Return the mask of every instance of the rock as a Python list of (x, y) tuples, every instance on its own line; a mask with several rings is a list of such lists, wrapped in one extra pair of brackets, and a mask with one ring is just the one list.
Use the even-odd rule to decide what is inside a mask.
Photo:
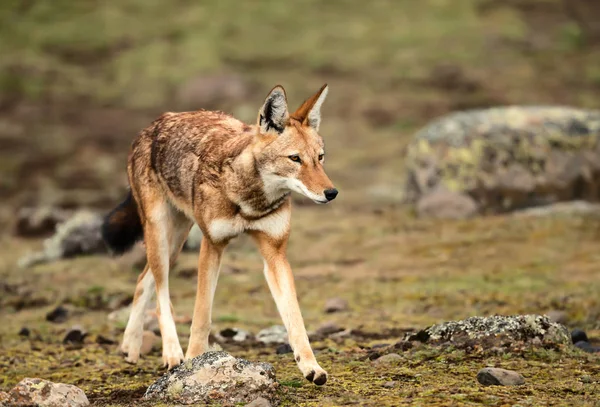
[(559, 202), (552, 204), (541, 206), (516, 210), (513, 215), (517, 217), (550, 217), (584, 215), (596, 214), (600, 213), (600, 204), (587, 202), (586, 201), (576, 200), (577, 201), (563, 202)]
[(22, 327), (18, 334), (19, 336), (28, 337), (29, 337), (31, 332), (30, 332), (29, 328), (25, 327)]
[(225, 352), (218, 352), (210, 351), (185, 362), (163, 376), (148, 388), (144, 396), (145, 399), (160, 400), (173, 403), (189, 404), (202, 403), (228, 404), (247, 403), (261, 397), (271, 402), (275, 401), (277, 384), (273, 367), (266, 363), (253, 363), (243, 359), (235, 358)]
[(57, 226), (55, 234), (44, 241), (44, 247), (43, 251), (27, 255), (23, 257), (19, 260), (19, 266), (26, 268), (37, 264), (49, 262), (64, 258), (70, 258), (83, 255), (98, 254), (102, 254), (107, 253), (107, 248), (102, 238), (100, 229), (103, 220), (101, 216), (95, 213), (84, 211), (79, 211), (72, 217)]
[(118, 343), (116, 340), (109, 338), (106, 337), (102, 335), (98, 335), (95, 342), (100, 345), (114, 345)]
[(293, 350), (289, 344), (285, 343), (278, 346), (276, 350), (276, 354), (284, 354), (293, 353)]
[(589, 342), (585, 341), (578, 341), (578, 342), (574, 344), (574, 346), (588, 353), (596, 353), (600, 352), (600, 347), (596, 347), (590, 344)]
[(348, 303), (345, 299), (339, 298), (331, 298), (326, 301), (325, 306), (324, 308), (326, 313), (332, 313), (346, 311), (349, 309)]
[(408, 147), (405, 162), (407, 176), (404, 189), (404, 200), (415, 204), (440, 188), (472, 198), (481, 213), (501, 213), (514, 210), (572, 200), (596, 201), (600, 199), (600, 193), (595, 181), (600, 178), (600, 111), (587, 110), (558, 106), (510, 106), (457, 112), (437, 119), (416, 133)]
[(63, 344), (83, 344), (84, 339), (89, 334), (80, 326), (73, 326), (66, 334), (63, 340)]
[(569, 333), (563, 325), (551, 322), (547, 316), (533, 315), (517, 315), (511, 316), (472, 317), (464, 320), (446, 322), (441, 324), (434, 325), (410, 336), (409, 340), (416, 340), (430, 344), (437, 344), (452, 345), (461, 349), (471, 349), (476, 345), (484, 349), (491, 349), (496, 347), (517, 346), (521, 344), (535, 345), (534, 339), (539, 338), (543, 346), (552, 346), (565, 345), (570, 342)]
[(436, 219), (466, 219), (472, 217), (478, 213), (478, 205), (471, 197), (463, 193), (445, 190), (438, 188), (437, 190), (422, 197), (417, 203), (416, 210), (419, 217), (428, 217)]
[(584, 342), (589, 342), (589, 340), (586, 333), (582, 330), (578, 329), (574, 329), (571, 333), (571, 340), (573, 344), (583, 341)]
[(18, 211), (17, 216), (17, 220), (15, 228), (15, 235), (17, 236), (30, 238), (48, 236), (54, 233), (57, 224), (61, 223), (67, 220), (71, 213), (69, 211), (58, 208), (48, 207), (41, 207), (37, 208), (23, 208)]
[(26, 406), (33, 405), (40, 407), (74, 407), (87, 406), (90, 404), (84, 392), (77, 387), (69, 384), (55, 383), (46, 380), (35, 378), (25, 378), (20, 382), (8, 393), (9, 397), (6, 405)]
[(477, 374), (477, 380), (482, 384), (486, 386), (495, 385), (510, 386), (517, 385), (521, 385), (525, 383), (523, 376), (516, 372), (504, 369), (498, 368), (482, 368)]
[(374, 360), (374, 363), (377, 364), (383, 365), (384, 364), (389, 364), (391, 365), (400, 363), (403, 359), (399, 354), (394, 353), (390, 353), (382, 356)]
[(387, 388), (394, 388), (396, 386), (396, 382), (394, 381), (390, 381), (383, 383), (382, 387)]
[(260, 397), (250, 403), (245, 406), (248, 407), (271, 407), (272, 405), (267, 399)]
[(196, 222), (192, 227), (187, 238), (186, 242), (184, 243), (183, 250), (188, 251), (195, 251), (199, 250), (203, 234)]
[(580, 381), (583, 383), (588, 384), (592, 383), (592, 377), (589, 375), (584, 375), (580, 377)]
[(46, 320), (55, 323), (61, 323), (66, 321), (69, 317), (69, 310), (63, 306), (61, 305), (57, 307), (52, 311), (46, 315)]
[(568, 315), (565, 311), (559, 310), (551, 310), (546, 313), (550, 321), (564, 325), (568, 320)]
[(338, 325), (333, 322), (326, 322), (318, 327), (315, 333), (319, 335), (326, 336), (340, 332), (344, 330), (345, 329), (338, 326)]
[(216, 339), (222, 342), (227, 342), (231, 341), (236, 342), (244, 342), (252, 339), (252, 334), (247, 331), (235, 327), (233, 328), (227, 328), (221, 331), (216, 335)]
[(1, 391), (0, 392), (0, 406), (7, 406), (7, 404), (10, 398), (9, 394), (5, 392)]
[(284, 326), (280, 325), (275, 325), (268, 328), (262, 330), (257, 334), (256, 339), (260, 342), (266, 344), (277, 344), (288, 343), (288, 335), (286, 330)]
[(155, 345), (159, 343), (159, 338), (153, 331), (149, 331), (147, 330), (143, 332), (142, 340), (142, 344), (140, 348), (140, 354), (142, 355), (146, 355), (150, 353)]

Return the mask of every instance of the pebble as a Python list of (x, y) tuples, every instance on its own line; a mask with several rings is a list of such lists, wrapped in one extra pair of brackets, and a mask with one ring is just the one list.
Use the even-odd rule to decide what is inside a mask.
[(573, 343), (575, 344), (578, 342), (589, 342), (587, 335), (584, 331), (579, 329), (576, 329), (571, 332), (571, 338)]
[(346, 311), (350, 308), (349, 307), (348, 303), (345, 299), (339, 298), (331, 298), (326, 301), (325, 306), (324, 308), (326, 313), (332, 313)]
[(385, 382), (382, 386), (385, 388), (394, 388), (396, 386), (396, 382), (394, 381), (387, 381), (389, 382)]
[(46, 315), (46, 320), (55, 323), (61, 323), (66, 321), (69, 317), (69, 311), (68, 309), (61, 305), (60, 305)]
[(276, 354), (285, 354), (292, 353), (293, 351), (293, 350), (289, 344), (282, 344), (278, 346), (276, 350)]
[(29, 328), (25, 327), (22, 327), (18, 334), (19, 336), (28, 337), (29, 337), (31, 332), (30, 332)]
[(250, 403), (245, 406), (248, 407), (271, 407), (272, 405), (267, 399), (260, 397)]
[(345, 329), (338, 326), (338, 325), (333, 322), (325, 322), (325, 323), (319, 326), (316, 331), (316, 334), (326, 336), (340, 332), (344, 330)]
[(600, 347), (593, 346), (593, 345), (588, 342), (584, 341), (580, 341), (576, 343), (575, 342), (574, 346), (588, 353), (596, 353), (600, 352)]
[(477, 380), (482, 384), (486, 386), (493, 385), (509, 386), (516, 385), (521, 385), (525, 383), (523, 376), (517, 372), (500, 368), (482, 368), (477, 374)]
[(82, 344), (85, 338), (89, 334), (80, 326), (73, 326), (66, 334), (63, 340), (63, 344)]
[(374, 360), (374, 363), (379, 364), (396, 364), (403, 360), (402, 356), (398, 354), (394, 353), (390, 353), (382, 356)]
[(288, 342), (288, 337), (287, 332), (284, 326), (280, 325), (275, 325), (268, 328), (263, 329), (258, 333), (256, 337), (259, 342), (266, 344), (279, 344)]

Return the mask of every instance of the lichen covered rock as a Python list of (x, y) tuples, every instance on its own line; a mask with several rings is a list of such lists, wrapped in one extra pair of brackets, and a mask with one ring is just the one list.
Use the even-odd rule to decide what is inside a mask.
[(517, 315), (511, 316), (472, 317), (464, 320), (446, 322), (429, 327), (411, 336), (411, 340), (417, 340), (431, 344), (445, 344), (454, 346), (458, 348), (471, 348), (475, 347), (486, 349), (527, 345), (553, 347), (569, 344), (571, 340), (567, 328), (560, 324), (552, 322), (547, 316), (533, 315)]
[(454, 113), (436, 120), (417, 133), (408, 148), (406, 157), (407, 175), (404, 194), (406, 201), (416, 203), (432, 192), (441, 189), (466, 194), (475, 200), (480, 213), (498, 213), (520, 208), (570, 200), (599, 201), (600, 194), (600, 112), (564, 107), (534, 107), (512, 106)]
[(277, 384), (273, 367), (266, 363), (253, 363), (243, 359), (235, 358), (227, 353), (211, 351), (185, 362), (163, 376), (148, 388), (144, 397), (148, 399), (157, 399), (181, 404), (212, 403), (219, 405), (232, 405), (251, 402), (259, 397), (263, 397), (271, 402), (275, 402)]
[(20, 382), (9, 392), (7, 396), (3, 396), (3, 405), (10, 406), (28, 406), (51, 407), (82, 407), (90, 404), (84, 392), (77, 387), (69, 384), (55, 383), (45, 380), (37, 378), (25, 378)]

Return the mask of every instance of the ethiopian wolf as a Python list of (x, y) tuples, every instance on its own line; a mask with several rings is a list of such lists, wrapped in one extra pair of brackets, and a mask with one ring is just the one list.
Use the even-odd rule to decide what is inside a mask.
[(120, 254), (130, 249), (137, 240), (144, 239), (147, 252), (147, 265), (139, 277), (129, 318), (121, 348), (130, 363), (138, 362), (142, 340), (143, 316), (155, 289), (157, 294), (157, 311), (163, 343), (163, 362), (170, 369), (181, 363), (184, 357), (177, 334), (170, 299), (168, 278), (169, 270), (179, 253), (192, 225), (196, 222), (204, 233), (199, 256), (197, 293), (189, 343), (185, 358), (192, 358), (209, 350), (208, 338), (211, 327), (211, 310), (223, 251), (231, 239), (242, 233), (248, 233), (256, 243), (264, 260), (264, 274), (288, 333), (295, 359), (302, 373), (309, 381), (322, 386), (327, 380), (327, 372), (319, 366), (311, 349), (297, 299), (292, 272), (286, 256), (286, 248), (290, 231), (291, 191), (299, 192), (319, 204), (326, 204), (339, 194), (324, 171), (324, 143), (318, 132), (321, 119), (320, 110), (329, 89), (325, 84), (317, 93), (308, 99), (293, 114), (288, 112), (286, 93), (280, 85), (272, 89), (259, 111), (256, 125), (248, 125), (222, 112), (201, 111), (164, 114), (141, 132), (131, 146), (127, 169), (131, 190), (125, 201), (107, 215), (103, 225), (103, 237), (113, 252)]

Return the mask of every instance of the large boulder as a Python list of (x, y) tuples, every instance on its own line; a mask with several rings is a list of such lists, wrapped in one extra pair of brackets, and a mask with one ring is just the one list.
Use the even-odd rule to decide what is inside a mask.
[(248, 403), (260, 397), (275, 403), (277, 385), (274, 369), (269, 363), (253, 363), (243, 359), (236, 358), (223, 351), (210, 351), (185, 362), (163, 376), (148, 388), (144, 397), (148, 399), (155, 399), (182, 404), (213, 403), (219, 405), (237, 405), (237, 403)]
[[(600, 112), (564, 107), (531, 107), (511, 106), (454, 113), (436, 120), (418, 132), (408, 147), (406, 159), (407, 173), (404, 196), (408, 202), (417, 203), (432, 193), (448, 191), (470, 197), (474, 200), (479, 213), (499, 213), (521, 208), (572, 200), (600, 201)], [(425, 215), (431, 215), (431, 211), (426, 211)]]

